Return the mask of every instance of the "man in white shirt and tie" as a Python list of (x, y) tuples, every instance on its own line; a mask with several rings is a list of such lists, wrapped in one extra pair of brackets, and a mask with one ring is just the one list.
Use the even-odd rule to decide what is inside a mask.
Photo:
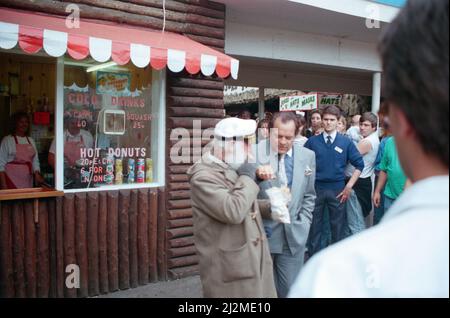
[[(315, 177), (315, 156), (313, 152), (293, 142), (298, 133), (299, 125), (295, 112), (282, 112), (274, 115), (270, 127), (270, 138), (261, 142), (257, 147), (257, 159), (260, 164), (270, 164), (274, 171), (278, 171), (278, 178), (282, 186), (289, 189), (291, 196), (291, 200), (289, 204), (290, 224), (279, 223), (273, 220), (264, 220), (264, 224), (270, 233), (269, 244), (274, 266), (274, 276), (278, 297), (285, 298), (291, 286), (304, 263), (305, 248), (314, 209), (314, 204), (316, 196), (314, 187)], [(266, 179), (264, 175), (258, 175), (262, 179)]]

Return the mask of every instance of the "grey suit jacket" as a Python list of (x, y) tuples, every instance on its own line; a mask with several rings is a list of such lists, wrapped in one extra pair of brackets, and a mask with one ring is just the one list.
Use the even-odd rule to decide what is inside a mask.
[[(293, 149), (294, 153), (293, 176), (293, 180), (291, 192), (292, 198), (289, 208), (291, 220), (291, 224), (282, 224), (272, 220), (264, 220), (264, 224), (272, 229), (272, 234), (269, 240), (270, 249), (272, 254), (280, 254), (283, 250), (283, 246), (287, 244), (292, 254), (304, 253), (314, 210), (316, 196), (315, 187), (316, 161), (314, 152), (297, 144), (294, 143)], [(264, 140), (257, 145), (254, 150), (257, 160), (258, 165), (266, 165), (270, 164), (276, 172), (278, 169), (278, 155), (271, 148), (268, 141)]]

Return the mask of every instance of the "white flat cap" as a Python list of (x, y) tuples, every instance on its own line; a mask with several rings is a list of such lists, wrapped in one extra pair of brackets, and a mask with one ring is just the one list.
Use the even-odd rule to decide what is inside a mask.
[(257, 128), (257, 123), (253, 120), (247, 120), (236, 118), (227, 118), (220, 121), (215, 127), (215, 136), (221, 138), (245, 137), (249, 136), (254, 135)]

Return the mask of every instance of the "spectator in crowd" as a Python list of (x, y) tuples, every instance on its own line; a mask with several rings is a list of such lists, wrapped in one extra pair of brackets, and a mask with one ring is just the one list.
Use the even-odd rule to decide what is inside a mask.
[(306, 133), (306, 121), (303, 115), (297, 115), (297, 119), (299, 124), (299, 128), (298, 133), (296, 137), (294, 142), (299, 145), (302, 146), (307, 142), (308, 138), (307, 139), (305, 135)]
[(269, 112), (265, 112), (264, 116), (264, 120), (265, 119), (269, 120), (269, 123), (272, 119), (273, 115), (273, 113)]
[(266, 119), (263, 119), (258, 122), (257, 136), (258, 142), (259, 142), (268, 138), (269, 138), (270, 132), (270, 120)]
[(407, 183), (407, 178), (403, 170), (397, 150), (395, 138), (389, 138), (386, 142), (384, 149), (382, 158), (379, 166), (380, 172), (378, 180), (373, 196), (374, 206), (379, 207), (381, 202), (381, 192), (384, 187), (385, 189), (383, 194), (384, 196), (384, 211), (388, 211), (395, 201), (403, 192)]
[[(354, 186), (364, 168), (364, 164), (363, 159), (355, 145), (347, 138), (337, 133), (337, 122), (341, 115), (340, 109), (335, 106), (328, 106), (323, 113), (324, 132), (320, 135), (311, 137), (305, 145), (305, 147), (314, 151), (316, 155), (316, 182), (315, 186), (317, 195), (313, 217), (313, 221), (310, 232), (311, 239), (310, 240), (311, 249), (308, 255), (313, 255), (320, 250), (322, 236), (324, 207), (327, 207), (330, 215), (332, 238), (333, 243), (340, 241), (345, 237), (347, 230), (347, 220), (345, 207), (345, 203), (349, 197)], [(353, 175), (346, 184), (345, 168), (349, 162), (356, 168)]]
[[(378, 183), (379, 177), (381, 169), (380, 168), (381, 160), (383, 156), (386, 143), (392, 135), (389, 128), (388, 107), (388, 103), (383, 103), (380, 109), (379, 116), (380, 125), (380, 129), (382, 132), (380, 144), (379, 149), (376, 160), (375, 167), (375, 185), (379, 184)], [(378, 206), (374, 206), (374, 225), (377, 225), (381, 220), (384, 215), (385, 210), (384, 209), (384, 196), (385, 186), (380, 191), (380, 197)]]
[(357, 115), (352, 116), (351, 121), (351, 127), (355, 127), (359, 128), (360, 124), (360, 120), (361, 116), (360, 114), (355, 114)]
[(309, 138), (316, 135), (320, 134), (323, 130), (322, 123), (322, 115), (320, 111), (318, 110), (314, 110), (310, 115), (309, 127), (306, 132), (306, 137)]
[(354, 143), (356, 146), (363, 138), (360, 132), (360, 129), (359, 124), (355, 125), (354, 122), (357, 118), (359, 120), (361, 117), (361, 115), (354, 115), (351, 119), (351, 125), (348, 129), (346, 133), (346, 134)]
[[(365, 218), (372, 212), (372, 193), (373, 189), (372, 184), (372, 179), (374, 172), (375, 164), (380, 142), (377, 131), (378, 119), (374, 113), (366, 112), (360, 118), (360, 131), (363, 138), (358, 144), (357, 147), (364, 160), (364, 168), (358, 180), (354, 186), (350, 197), (347, 203), (347, 217), (350, 234), (355, 234), (363, 231), (366, 227)], [(346, 172), (347, 177), (350, 178), (354, 172), (354, 167), (349, 165)]]
[(357, 235), (351, 237), (337, 245), (326, 250), (309, 261), (291, 289), (290, 297), (362, 297), (375, 298), (398, 297), (436, 297), (449, 299), (449, 120), (449, 4), (449, 0), (409, 0), (396, 18), (387, 28), (379, 46), (384, 76), (383, 91), (389, 106), (389, 118), (394, 139), (388, 139), (384, 156), (396, 146), (402, 167), (406, 175), (413, 183), (397, 200), (378, 225)]
[(343, 134), (341, 135), (346, 135), (347, 127), (347, 121), (345, 117), (346, 116), (340, 116), (339, 121), (338, 119), (338, 124), (337, 129), (338, 133)]
[(244, 110), (240, 111), (237, 117), (241, 119), (249, 120), (253, 118), (252, 113), (248, 110)]

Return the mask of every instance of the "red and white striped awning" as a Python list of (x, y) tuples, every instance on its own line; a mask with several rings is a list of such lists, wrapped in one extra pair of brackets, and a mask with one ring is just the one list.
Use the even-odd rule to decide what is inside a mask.
[(189, 74), (196, 74), (200, 72), (206, 76), (211, 76), (215, 73), (222, 78), (232, 77), (237, 80), (239, 65), (239, 61), (224, 54), (181, 35), (167, 32), (150, 31), (144, 28), (124, 26), (116, 24), (102, 24), (81, 19), (79, 28), (67, 28), (65, 17), (59, 17), (4, 8), (0, 8), (0, 49), (13, 49), (18, 45), (25, 52), (30, 54), (37, 53), (43, 48), (46, 53), (53, 57), (60, 57), (66, 53), (74, 59), (81, 60), (89, 55), (98, 62), (102, 63), (111, 60), (120, 65), (126, 64), (130, 61), (139, 68), (143, 68), (149, 65), (155, 69), (160, 70), (166, 67), (173, 72), (180, 72), (185, 69)]

